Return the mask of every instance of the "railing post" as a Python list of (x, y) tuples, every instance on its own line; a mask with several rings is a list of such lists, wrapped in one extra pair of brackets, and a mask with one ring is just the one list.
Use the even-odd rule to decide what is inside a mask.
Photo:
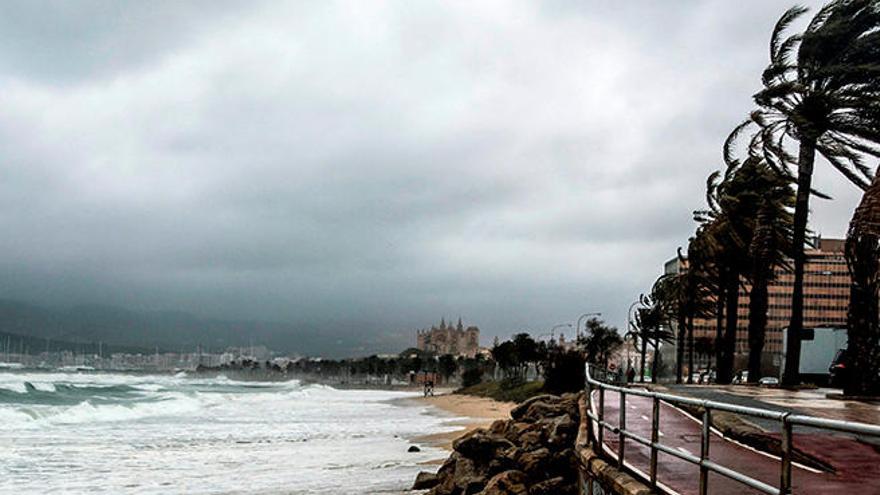
[(601, 385), (598, 389), (599, 394), (598, 401), (598, 406), (597, 415), (598, 419), (597, 438), (599, 453), (601, 455), (603, 451), (604, 447), (603, 443), (604, 433), (604, 428), (603, 424), (604, 418), (604, 394), (605, 390)]
[(619, 394), (619, 414), (618, 437), (619, 446), (618, 453), (618, 460), (619, 468), (623, 469), (624, 465), (625, 451), (625, 438), (624, 431), (626, 427), (626, 395), (624, 391), (620, 389)]
[(704, 461), (708, 460), (709, 456), (711, 417), (711, 412), (709, 408), (704, 406), (701, 435), (701, 448), (700, 461), (701, 459), (699, 478), (699, 495), (707, 495), (708, 491), (708, 480), (709, 472), (708, 468), (703, 465)]
[(792, 443), (792, 425), (788, 420), (788, 414), (785, 414), (781, 419), (782, 426), (781, 431), (781, 452), (782, 450), (780, 481), (780, 495), (787, 495), (791, 493), (791, 481)]
[(652, 489), (656, 490), (657, 484), (657, 472), (658, 452), (656, 445), (659, 440), (660, 401), (656, 396), (653, 399), (652, 423), (651, 438), (652, 445), (651, 445), (650, 468), (650, 483)]

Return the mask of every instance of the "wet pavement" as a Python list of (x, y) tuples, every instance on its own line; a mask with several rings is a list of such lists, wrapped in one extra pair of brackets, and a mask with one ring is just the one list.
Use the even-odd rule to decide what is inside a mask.
[[(876, 424), (880, 424), (880, 402), (871, 402), (849, 401), (826, 398), (829, 393), (840, 393), (839, 389), (824, 388), (794, 391), (783, 389), (736, 385), (721, 386), (717, 385), (666, 385), (670, 392), (675, 394), (751, 407), (815, 416), (831, 419)], [(780, 428), (778, 421), (750, 417), (745, 419), (770, 432), (778, 432)], [(827, 430), (821, 430), (805, 427), (797, 427), (798, 432), (809, 433), (828, 434)], [(870, 443), (880, 445), (880, 439), (872, 438), (864, 438)], [(834, 436), (852, 437), (846, 433), (832, 432)]]
[(688, 395), (717, 400), (750, 402), (757, 407), (795, 411), (806, 414), (834, 419), (880, 424), (880, 402), (869, 402), (829, 399), (828, 394), (840, 393), (840, 389), (824, 388), (794, 391), (783, 389), (736, 385), (723, 386), (669, 385), (670, 390)]
[[(880, 451), (872, 446), (847, 438), (809, 431), (797, 431), (793, 439), (795, 447), (824, 460), (836, 468), (836, 473), (825, 473), (795, 465), (792, 469), (792, 489), (794, 494), (828, 494), (841, 493), (880, 494)], [(781, 463), (779, 459), (727, 440), (715, 432), (711, 436), (709, 459), (775, 487), (779, 487)], [(673, 448), (700, 457), (701, 427), (699, 422), (668, 404), (660, 403), (660, 442)], [(658, 453), (658, 478), (670, 491), (688, 495), (698, 493), (699, 473), (697, 466), (667, 454)], [(652, 399), (627, 395), (626, 430), (650, 439), (651, 429)], [(647, 475), (649, 471), (650, 449), (632, 440), (625, 440), (625, 458), (629, 467)], [(713, 473), (709, 476), (709, 494), (724, 495), (761, 493), (742, 484)], [(619, 425), (619, 395), (613, 392), (605, 392), (605, 420), (614, 425)], [(606, 428), (604, 444), (615, 456), (618, 449), (618, 436)]]

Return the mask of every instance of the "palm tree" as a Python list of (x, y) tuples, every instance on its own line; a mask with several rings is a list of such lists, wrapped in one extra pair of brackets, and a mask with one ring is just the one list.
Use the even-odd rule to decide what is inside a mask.
[(753, 158), (748, 158), (739, 168), (738, 172), (751, 186), (751, 191), (743, 195), (742, 200), (755, 205), (754, 218), (744, 220), (751, 221), (752, 238), (748, 247), (751, 269), (747, 276), (751, 285), (749, 296), (749, 308), (748, 339), (749, 344), (748, 377), (750, 382), (757, 382), (761, 374), (761, 362), (765, 341), (768, 305), (768, 286), (775, 276), (775, 266), (787, 266), (786, 254), (790, 252), (790, 244), (792, 221), (791, 209), (794, 204), (794, 196), (789, 180), (774, 173), (765, 163)]
[[(713, 285), (713, 271), (711, 242), (701, 226), (689, 241), (686, 260), (685, 297), (685, 304), (688, 356), (688, 384), (693, 382), (695, 344), (694, 335), (694, 317), (700, 317), (707, 318), (712, 316), (713, 311), (712, 296), (716, 289)], [(682, 259), (681, 252), (678, 257)]]
[[(834, 0), (818, 11), (803, 32), (783, 38), (791, 23), (807, 12), (806, 8), (797, 6), (788, 10), (777, 22), (770, 40), (770, 63), (762, 75), (763, 89), (753, 96), (757, 107), (747, 121), (734, 130), (727, 144), (733, 143), (738, 135), (751, 125), (758, 126), (749, 146), (751, 153), (763, 156), (770, 167), (783, 176), (792, 177), (788, 167), (797, 166), (797, 191), (792, 235), (794, 280), (783, 384), (793, 385), (799, 382), (798, 373), (803, 322), (803, 286), (805, 255), (804, 250), (808, 219), (810, 194), (820, 194), (812, 190), (812, 177), (816, 152), (820, 154), (837, 170), (858, 187), (866, 189), (873, 175), (864, 160), (868, 156), (880, 157), (880, 107), (880, 28), (880, 11), (875, 0)], [(798, 141), (799, 151), (796, 157), (785, 150), (788, 140)], [(728, 145), (725, 155), (730, 156), (732, 147)]]
[(651, 296), (640, 295), (640, 300), (643, 306), (636, 311), (636, 333), (641, 341), (641, 376), (640, 381), (644, 382), (644, 371), (647, 346), (650, 345), (653, 349), (652, 374), (652, 383), (656, 383), (659, 371), (659, 349), (662, 342), (669, 342), (673, 341), (673, 335), (668, 329), (668, 320), (666, 312), (659, 300), (657, 283), (655, 283)]
[(880, 179), (877, 175), (865, 193), (851, 220), (846, 241), (845, 250), (848, 267), (852, 278), (850, 302), (848, 317), (848, 355), (850, 359), (844, 390), (847, 395), (870, 395), (880, 393), (880, 322), (878, 322), (878, 301), (880, 301)]
[(682, 383), (682, 376), (685, 344), (686, 346), (687, 296), (686, 290), (687, 276), (685, 270), (678, 273), (672, 273), (661, 276), (655, 283), (652, 289), (652, 296), (666, 323), (676, 322), (677, 341), (676, 350), (676, 383)]
[(586, 330), (583, 336), (579, 338), (578, 345), (582, 348), (589, 363), (597, 364), (601, 365), (604, 370), (608, 368), (610, 358), (614, 351), (618, 349), (623, 343), (616, 327), (606, 325), (603, 321), (596, 318), (590, 318), (586, 324)]
[(707, 182), (707, 195), (708, 209), (695, 212), (696, 218), (704, 224), (717, 269), (716, 308), (718, 383), (729, 383), (733, 380), (734, 358), (738, 325), (738, 308), (742, 275), (746, 273), (749, 265), (748, 242), (752, 237), (752, 223), (750, 219), (754, 218), (755, 201), (750, 197), (752, 185), (748, 176), (729, 168), (723, 177), (719, 171), (711, 174)]

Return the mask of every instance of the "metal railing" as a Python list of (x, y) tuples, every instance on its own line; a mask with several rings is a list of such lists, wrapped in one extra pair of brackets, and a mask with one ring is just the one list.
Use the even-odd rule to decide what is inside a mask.
[[(828, 419), (744, 406), (629, 388), (610, 384), (595, 379), (591, 374), (591, 366), (586, 364), (586, 377), (587, 415), (589, 419), (588, 432), (589, 439), (599, 446), (596, 453), (604, 456), (604, 430), (608, 429), (618, 435), (618, 449), (615, 460), (620, 469), (625, 470), (625, 440), (629, 439), (650, 448), (650, 455), (648, 481), (652, 489), (656, 491), (658, 486), (657, 471), (658, 451), (699, 466), (699, 494), (704, 495), (708, 493), (709, 472), (713, 472), (769, 495), (791, 495), (792, 474), (792, 439), (794, 426), (807, 426), (822, 429), (880, 438), (880, 426), (862, 423)], [(781, 436), (781, 462), (778, 486), (773, 486), (735, 470), (709, 460), (712, 416), (713, 410), (779, 421)], [(701, 445), (699, 457), (663, 444), (659, 442), (660, 401), (673, 405), (695, 406), (702, 409)], [(646, 438), (626, 429), (626, 399), (628, 395), (652, 398), (651, 438)], [(616, 426), (604, 420), (605, 390), (617, 392), (619, 396), (619, 418)], [(593, 390), (598, 391), (594, 413)], [(603, 369), (596, 374), (609, 375)], [(593, 425), (598, 426), (594, 432)]]

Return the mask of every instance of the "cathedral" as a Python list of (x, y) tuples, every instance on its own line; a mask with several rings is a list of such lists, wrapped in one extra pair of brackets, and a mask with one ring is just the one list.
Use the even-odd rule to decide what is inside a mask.
[(433, 326), (429, 329), (417, 331), (417, 349), (425, 351), (433, 352), (439, 355), (448, 354), (458, 356), (475, 357), (479, 349), (479, 329), (475, 326), (470, 326), (465, 329), (460, 318), (457, 325), (447, 324), (444, 317), (441, 321), (439, 326)]

